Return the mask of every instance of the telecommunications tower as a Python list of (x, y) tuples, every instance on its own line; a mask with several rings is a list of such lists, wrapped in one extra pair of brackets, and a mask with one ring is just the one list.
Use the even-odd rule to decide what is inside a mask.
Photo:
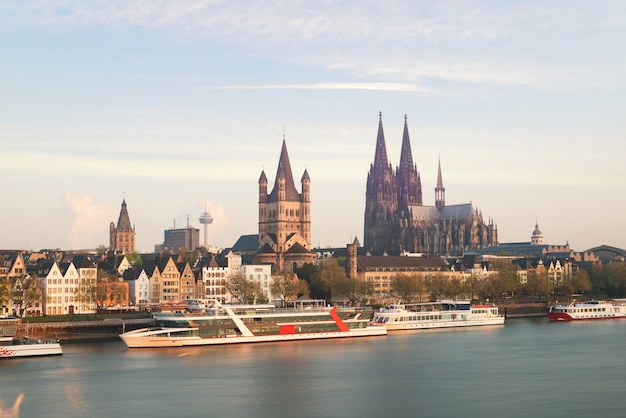
[(204, 241), (203, 246), (208, 249), (208, 226), (213, 223), (213, 218), (210, 213), (207, 212), (207, 199), (205, 195), (204, 203), (205, 209), (199, 219), (199, 222), (204, 225)]

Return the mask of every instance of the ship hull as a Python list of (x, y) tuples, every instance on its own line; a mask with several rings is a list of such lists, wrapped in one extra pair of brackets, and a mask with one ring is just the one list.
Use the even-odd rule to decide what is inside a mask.
[[(170, 347), (202, 346), (240, 344), (298, 341), (320, 339), (350, 338), (359, 337), (382, 336), (387, 334), (385, 327), (369, 327), (371, 328), (355, 329), (344, 331), (313, 333), (285, 334), (259, 335), (249, 336), (232, 336), (203, 338), (198, 336), (194, 336), (156, 335), (149, 336), (145, 334), (146, 330), (132, 331), (119, 335), (123, 342), (130, 348), (147, 348)], [(162, 329), (161, 331), (175, 333), (179, 331), (178, 329)]]

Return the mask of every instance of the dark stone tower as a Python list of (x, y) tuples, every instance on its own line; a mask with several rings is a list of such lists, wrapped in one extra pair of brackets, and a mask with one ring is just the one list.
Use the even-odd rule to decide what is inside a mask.
[(374, 162), (370, 167), (367, 180), (364, 238), (364, 245), (368, 248), (375, 251), (382, 251), (393, 238), (392, 229), (397, 221), (398, 199), (397, 184), (395, 175), (391, 165), (388, 161), (382, 119), (382, 113), (379, 114), (378, 132)]
[(422, 189), (420, 176), (416, 166), (413, 162), (412, 154), (407, 122), (407, 117), (405, 114), (405, 119), (401, 153), (400, 164), (396, 171), (396, 175), (398, 184), (398, 201), (399, 207), (403, 210), (409, 206), (414, 205), (422, 206)]
[(135, 251), (135, 228), (131, 224), (125, 199), (123, 199), (117, 225), (117, 228), (113, 222), (110, 223), (110, 250), (116, 252), (127, 253), (131, 253)]

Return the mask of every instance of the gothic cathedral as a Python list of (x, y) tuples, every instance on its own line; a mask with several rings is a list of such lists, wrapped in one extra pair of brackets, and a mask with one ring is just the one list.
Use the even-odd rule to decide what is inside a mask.
[(305, 263), (315, 263), (316, 255), (311, 250), (310, 178), (306, 168), (301, 179), (302, 194), (297, 192), (294, 182), (285, 140), (284, 137), (274, 185), (271, 193), (267, 193), (268, 181), (263, 169), (259, 181), (259, 211), (258, 238), (259, 248), (255, 255), (256, 261), (262, 263), (269, 263), (274, 265), (274, 270), (278, 272), (294, 272)]
[(497, 245), (497, 228), (492, 220), (486, 224), (481, 213), (471, 203), (456, 205), (446, 205), (440, 161), (438, 167), (437, 185), (435, 189), (435, 206), (423, 206), (421, 179), (416, 165), (413, 161), (406, 115), (405, 119), (400, 160), (400, 164), (394, 170), (388, 161), (382, 121), (382, 113), (380, 113), (374, 161), (369, 170), (366, 189), (366, 203), (364, 225), (364, 247), (372, 254), (382, 253), (397, 254), (405, 252), (422, 253), (429, 255), (459, 255), (468, 250)]

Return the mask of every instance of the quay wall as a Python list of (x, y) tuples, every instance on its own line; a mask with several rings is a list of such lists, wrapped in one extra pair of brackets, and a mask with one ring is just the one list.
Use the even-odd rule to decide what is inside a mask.
[(504, 316), (508, 318), (521, 317), (526, 317), (547, 316), (549, 308), (547, 303), (505, 303), (500, 305), (499, 306), (499, 310)]
[(83, 321), (53, 322), (33, 322), (23, 323), (18, 326), (18, 336), (27, 336), (30, 338), (45, 338), (56, 337), (62, 342), (113, 339), (118, 338), (119, 334), (131, 330), (145, 327), (154, 326), (154, 320), (151, 318), (136, 318), (132, 319), (112, 318)]

